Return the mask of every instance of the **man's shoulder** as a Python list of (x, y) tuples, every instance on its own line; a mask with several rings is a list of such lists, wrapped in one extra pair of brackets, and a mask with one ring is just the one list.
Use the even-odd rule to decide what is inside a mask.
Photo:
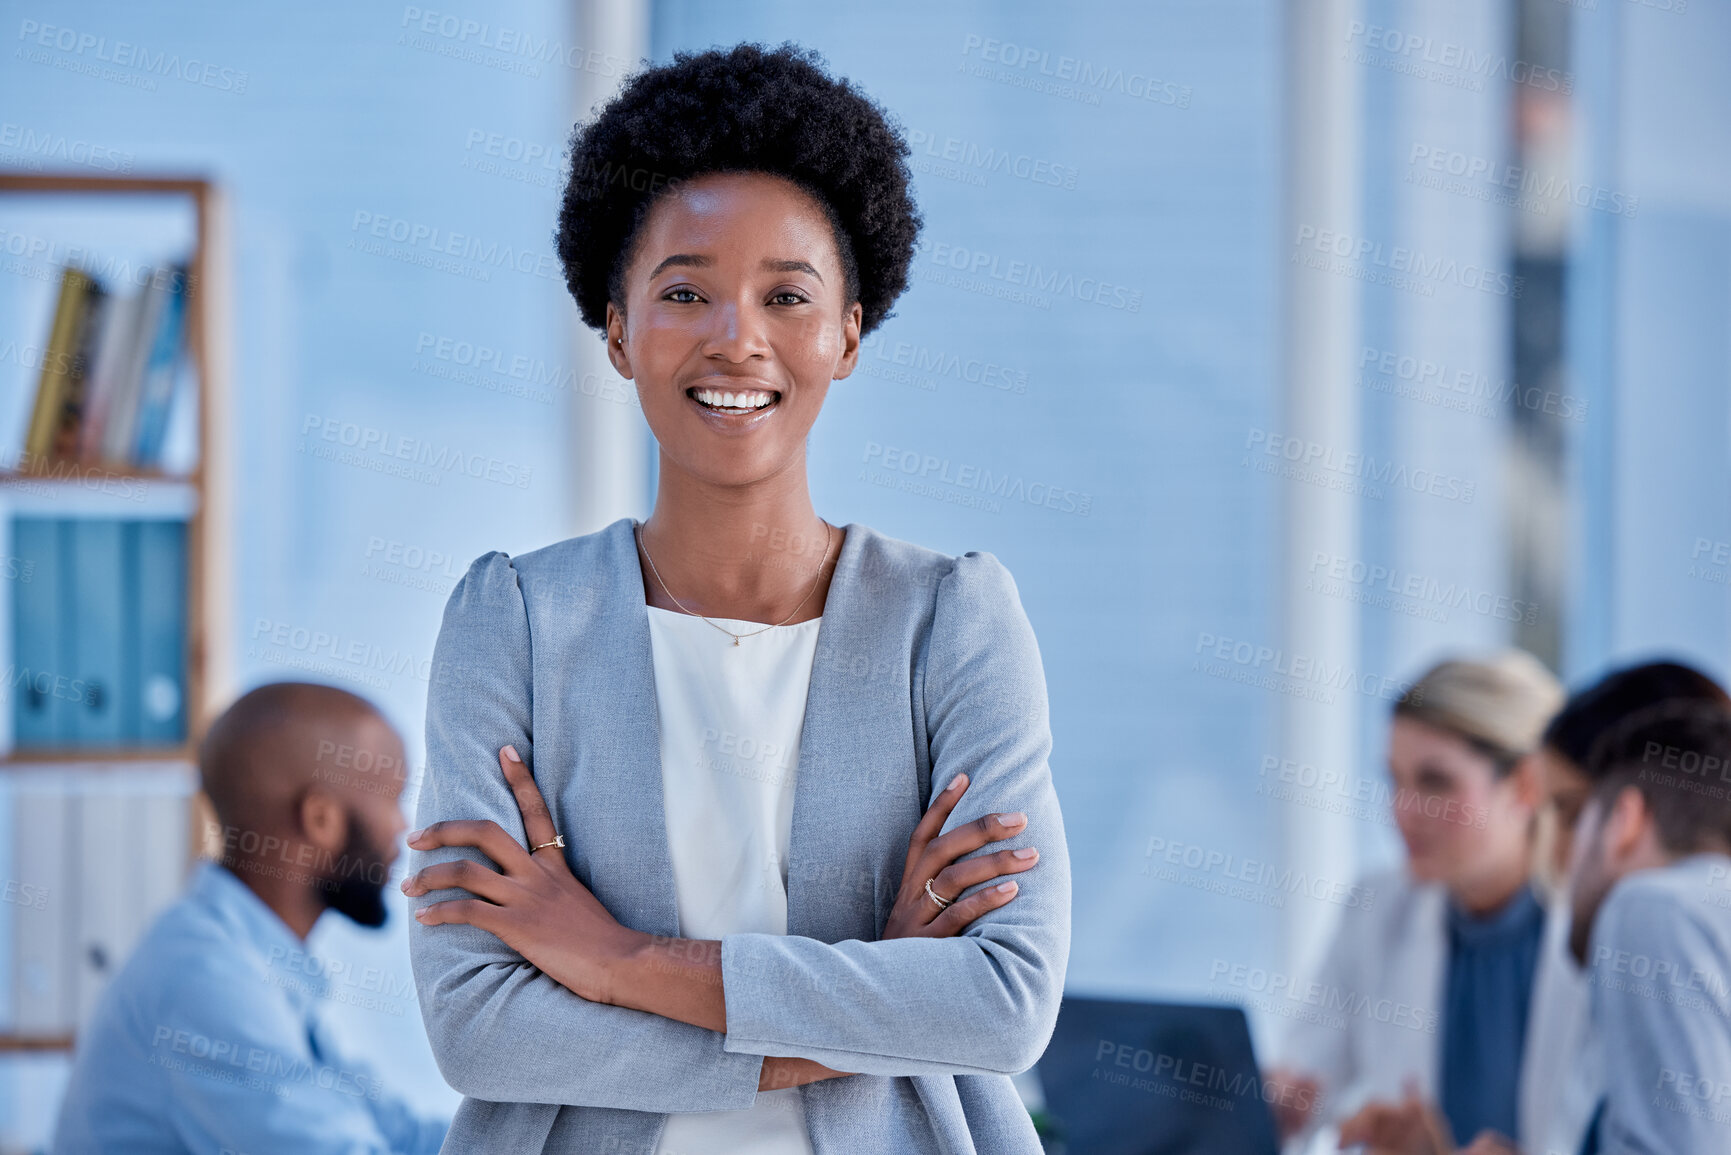
[(1624, 956), (1638, 955), (1664, 961), (1679, 968), (1685, 960), (1671, 956), (1687, 955), (1690, 966), (1712, 965), (1722, 969), (1731, 967), (1731, 888), (1731, 859), (1721, 855), (1699, 855), (1656, 869), (1637, 871), (1618, 882), (1606, 898), (1594, 926), (1592, 962), (1608, 961), (1620, 965)]
[[(236, 984), (223, 982), (231, 945), (203, 913), (191, 894), (184, 894), (155, 918), (99, 995), (90, 1016), (79, 1031), (78, 1066), (116, 1061), (137, 1061), (155, 1056), (163, 1034), (221, 998), (220, 988)], [(88, 1085), (88, 1076), (80, 1081), (84, 1095), (103, 1093)]]
[(197, 894), (188, 891), (163, 911), (143, 934), (110, 984), (137, 1004), (164, 1011), (178, 1004), (208, 1005), (229, 989), (248, 991), (267, 982), (269, 968), (259, 945), (242, 940), (231, 925), (215, 917)]
[(1618, 921), (1643, 917), (1657, 921), (1691, 912), (1717, 912), (1718, 919), (1731, 924), (1731, 904), (1713, 902), (1715, 890), (1722, 891), (1731, 900), (1731, 857), (1713, 854), (1693, 856), (1660, 868), (1636, 871), (1617, 882), (1605, 900), (1605, 912), (1616, 916)]

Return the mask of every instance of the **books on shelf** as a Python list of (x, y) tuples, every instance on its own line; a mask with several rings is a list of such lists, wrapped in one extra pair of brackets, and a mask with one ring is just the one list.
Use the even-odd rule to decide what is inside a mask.
[(189, 403), (186, 371), (189, 278), (186, 264), (181, 263), (145, 270), (141, 286), (108, 288), (86, 271), (70, 266), (63, 268), (56, 307), (44, 349), (24, 452), (35, 460), (67, 460), (137, 469), (161, 468), (165, 440), (175, 405)]
[(89, 332), (102, 311), (102, 291), (95, 280), (74, 267), (63, 269), (59, 294), (42, 358), (35, 401), (28, 430), (26, 450), (36, 456), (48, 455), (64, 442), (67, 411), (78, 412), (86, 366), (85, 350)]

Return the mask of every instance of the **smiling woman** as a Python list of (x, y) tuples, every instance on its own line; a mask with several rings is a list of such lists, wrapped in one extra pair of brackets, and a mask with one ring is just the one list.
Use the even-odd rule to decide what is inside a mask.
[(831, 381), (851, 374), (858, 356), (862, 308), (849, 286), (836, 234), (816, 199), (784, 176), (736, 172), (699, 175), (666, 193), (637, 236), (621, 299), (606, 306), (610, 358), (623, 377), (637, 381), (640, 403), (661, 448), (662, 482), (744, 486), (795, 463), (803, 486), (803, 444), (823, 405)]
[(806, 441), (833, 382), (854, 371), (861, 343), (905, 288), (920, 220), (908, 192), (907, 146), (882, 109), (800, 49), (739, 45), (642, 71), (575, 137), (557, 244), (577, 307), (636, 391), (660, 452), (654, 511), (514, 558), (495, 550), (475, 560), (450, 594), (435, 652), (427, 715), (427, 772), (406, 893), (422, 899), (410, 937), (422, 1012), (443, 1074), (466, 1097), (450, 1132), (449, 1149), (771, 1153), (983, 1151), (1036, 1154), (1042, 1146), (1009, 1076), (1031, 1067), (1052, 1035), (1070, 943), (1070, 865), (1051, 773), (1047, 693), (1037, 644), (1008, 571), (988, 552), (949, 556), (816, 514), (807, 485)]

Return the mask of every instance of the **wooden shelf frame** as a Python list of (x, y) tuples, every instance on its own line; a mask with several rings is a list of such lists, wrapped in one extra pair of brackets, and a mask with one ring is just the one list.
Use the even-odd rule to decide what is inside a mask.
[(0, 194), (71, 195), (179, 195), (190, 199), (195, 215), (195, 245), (190, 264), (187, 341), (193, 361), (198, 392), (198, 454), (192, 473), (181, 475), (81, 460), (27, 461), (21, 469), (0, 470), (0, 495), (8, 484), (49, 482), (65, 477), (70, 485), (91, 474), (190, 485), (197, 496), (188, 524), (188, 589), (185, 688), (186, 742), (173, 747), (8, 750), (0, 754), (0, 769), (20, 763), (184, 759), (195, 762), (198, 740), (232, 684), (226, 635), (231, 597), (226, 561), (231, 543), (228, 531), (232, 479), (228, 456), (229, 316), (226, 203), (216, 182), (198, 175), (132, 175), (113, 178), (83, 173), (53, 173), (0, 170)]
[[(234, 488), (229, 446), (232, 440), (229, 419), (231, 300), (227, 201), (216, 181), (200, 175), (133, 175), (112, 178), (84, 173), (47, 173), (0, 169), (0, 195), (180, 195), (189, 199), (195, 215), (195, 246), (189, 263), (188, 342), (198, 390), (197, 462), (188, 475), (80, 460), (21, 461), (22, 468), (0, 469), (0, 499), (9, 487), (25, 484), (77, 485), (91, 474), (191, 486), (195, 496), (188, 518), (188, 569), (184, 690), (187, 741), (175, 746), (59, 749), (15, 749), (0, 751), (0, 773), (57, 765), (117, 769), (132, 764), (179, 762), (195, 773), (197, 747), (208, 724), (232, 694), (232, 646), (228, 645), (232, 606), (230, 513)], [(70, 1052), (74, 1037), (0, 1034), (0, 1054)], [(188, 816), (187, 866), (201, 855), (209, 815), (208, 802), (195, 791)]]

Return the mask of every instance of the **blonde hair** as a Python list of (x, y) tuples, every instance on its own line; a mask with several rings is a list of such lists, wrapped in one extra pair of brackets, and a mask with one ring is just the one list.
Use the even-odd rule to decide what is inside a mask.
[(1482, 657), (1449, 659), (1434, 666), (1397, 701), (1393, 713), (1459, 737), (1490, 757), (1496, 763), (1498, 775), (1506, 774), (1520, 758), (1538, 749), (1549, 720), (1561, 709), (1566, 697), (1563, 687), (1537, 658), (1523, 650), (1509, 649)]

